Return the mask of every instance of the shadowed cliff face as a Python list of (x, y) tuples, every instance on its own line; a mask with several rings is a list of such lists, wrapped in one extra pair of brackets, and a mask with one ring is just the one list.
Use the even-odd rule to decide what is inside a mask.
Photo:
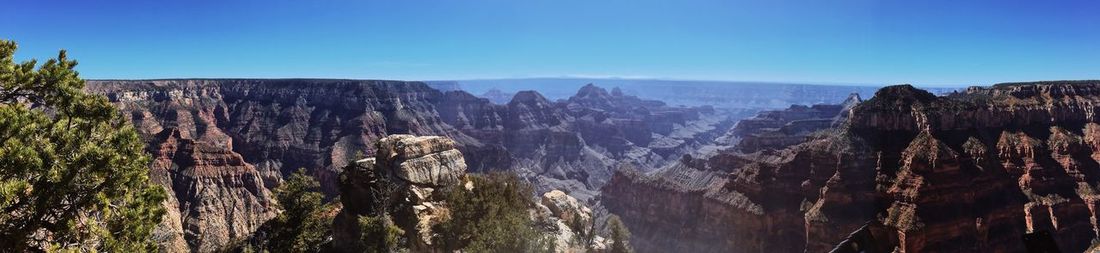
[(105, 95), (129, 117), (148, 143), (149, 151), (155, 158), (151, 175), (169, 190), (168, 216), (156, 235), (172, 250), (212, 251), (247, 236), (263, 222), (274, 216), (275, 211), (269, 190), (281, 183), (282, 175), (304, 167), (317, 177), (327, 193), (336, 194), (337, 170), (358, 157), (375, 156), (375, 141), (392, 134), (438, 135), (453, 139), (472, 171), (512, 170), (534, 182), (540, 190), (563, 189), (585, 201), (611, 177), (612, 169), (622, 163), (657, 168), (709, 142), (732, 126), (732, 119), (710, 108), (672, 108), (658, 102), (615, 94), (591, 85), (581, 90), (574, 99), (554, 103), (534, 92), (520, 92), (508, 103), (501, 106), (460, 91), (440, 92), (418, 82), (347, 80), (317, 80), (297, 79), (273, 80), (221, 79), (205, 80), (89, 81), (87, 90)]
[(750, 153), (762, 150), (768, 151), (781, 149), (804, 142), (809, 134), (822, 129), (843, 124), (847, 119), (849, 109), (863, 101), (857, 93), (853, 93), (842, 103), (837, 105), (821, 104), (811, 106), (793, 105), (785, 110), (760, 112), (757, 116), (739, 121), (730, 134), (741, 139), (736, 148), (740, 152)]
[(777, 151), (746, 154), (731, 150), (707, 159), (689, 160), (657, 174), (617, 173), (603, 189), (602, 199), (612, 213), (618, 213), (637, 236), (653, 240), (637, 244), (640, 251), (769, 252), (825, 252), (865, 224), (876, 243), (868, 246), (883, 252), (1024, 252), (1023, 235), (1030, 232), (1049, 231), (1063, 252), (1082, 252), (1098, 237), (1096, 188), (1100, 182), (1100, 121), (1094, 117), (1100, 97), (1100, 81), (1007, 84), (939, 97), (906, 85), (882, 88), (874, 97), (847, 111), (849, 119), (838, 127), (825, 129), (802, 143)]

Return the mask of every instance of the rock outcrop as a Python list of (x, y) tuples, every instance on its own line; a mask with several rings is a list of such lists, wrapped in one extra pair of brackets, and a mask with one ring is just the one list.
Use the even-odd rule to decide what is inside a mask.
[[(453, 141), (444, 137), (432, 136), (392, 135), (378, 141), (377, 156), (360, 160), (345, 168), (340, 185), (343, 208), (334, 220), (334, 237), (332, 250), (343, 252), (361, 252), (365, 250), (364, 245), (360, 243), (363, 236), (357, 221), (362, 217), (389, 216), (404, 232), (408, 249), (413, 252), (437, 252), (444, 248), (440, 245), (433, 245), (433, 239), (441, 237), (433, 230), (438, 225), (451, 219), (451, 205), (441, 193), (449, 187), (461, 186), (460, 190), (472, 191), (478, 186), (466, 177), (466, 166), (460, 152), (457, 157), (448, 154), (458, 153)], [(578, 229), (588, 229), (593, 219), (592, 211), (574, 198), (557, 189), (544, 194), (539, 202), (529, 210), (533, 224), (542, 225), (538, 230), (554, 238), (560, 252), (576, 252), (584, 249), (583, 245), (577, 245)], [(597, 237), (593, 239), (593, 249), (602, 249), (603, 238)], [(432, 162), (422, 162), (425, 158)]]
[(581, 203), (574, 198), (559, 190), (552, 190), (542, 195), (540, 203), (545, 206), (552, 212), (553, 216), (563, 221), (567, 224), (571, 224), (575, 222), (580, 223), (586, 223), (591, 222), (592, 211), (586, 206)]
[[(464, 175), (467, 168), (462, 154), (456, 148), (455, 144), (452, 140), (437, 136), (425, 136), (419, 137), (408, 135), (391, 135), (379, 141), (379, 147), (376, 158), (384, 158), (376, 161), (376, 165), (368, 165), (376, 167), (382, 161), (384, 167), (391, 167), (395, 176), (411, 184), (437, 187), (455, 184)], [(368, 159), (357, 163), (368, 162)]]
[[(593, 230), (597, 226), (592, 226), (596, 221), (592, 210), (578, 200), (559, 190), (553, 190), (543, 194), (536, 206), (537, 213), (534, 218), (538, 223), (551, 225), (547, 232), (554, 238), (557, 252), (604, 252), (607, 248), (606, 240)], [(594, 233), (590, 242), (584, 242), (580, 241), (582, 233)]]
[(361, 216), (373, 216), (385, 213), (395, 218), (394, 222), (404, 230), (409, 241), (408, 246), (413, 252), (425, 252), (433, 250), (432, 239), (435, 235), (431, 228), (448, 218), (448, 205), (440, 200), (436, 193), (440, 188), (462, 184), (466, 173), (466, 165), (461, 153), (457, 150), (453, 141), (447, 138), (438, 136), (391, 135), (378, 141), (376, 157), (359, 160), (345, 169), (341, 184), (341, 199), (344, 207), (334, 220), (335, 228), (334, 245), (336, 249), (347, 252), (359, 252), (363, 250), (357, 243), (361, 237), (357, 220)]
[(1100, 97), (1100, 81), (1079, 81), (1000, 84), (939, 97), (907, 85), (882, 88), (874, 97), (852, 108), (846, 121), (799, 144), (768, 153), (745, 154), (725, 152), (702, 161), (694, 159), (653, 175), (627, 172), (617, 173), (603, 189), (602, 201), (612, 213), (619, 214), (638, 238), (634, 245), (642, 252), (678, 251), (715, 252), (826, 252), (857, 233), (861, 240), (873, 240), (868, 249), (880, 252), (1024, 252), (1024, 234), (1048, 233), (1062, 252), (1084, 252), (1098, 237), (1095, 187), (1100, 183), (1100, 144), (1095, 146), (1100, 122), (1094, 117)]

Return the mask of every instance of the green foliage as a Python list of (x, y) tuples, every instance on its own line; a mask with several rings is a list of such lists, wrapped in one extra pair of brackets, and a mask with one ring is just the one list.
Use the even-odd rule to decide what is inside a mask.
[(574, 243), (579, 244), (586, 249), (590, 249), (595, 238), (595, 224), (594, 220), (588, 219), (583, 219), (580, 214), (575, 214), (569, 225), (568, 225), (573, 232), (574, 230)]
[(360, 240), (365, 244), (366, 252), (378, 253), (391, 252), (395, 252), (402, 246), (405, 232), (394, 223), (388, 214), (379, 216), (360, 216), (358, 221), (362, 232)]
[(608, 225), (610, 229), (610, 238), (612, 242), (609, 249), (609, 253), (629, 253), (634, 251), (629, 244), (629, 239), (631, 235), (629, 231), (621, 221), (619, 217), (613, 214), (608, 220)]
[(50, 59), (36, 69), (37, 62), (33, 60), (16, 64), (12, 58), (17, 47), (13, 41), (0, 40), (0, 247), (15, 252), (41, 250), (68, 251), (143, 252), (156, 251), (156, 246), (149, 236), (165, 212), (161, 204), (165, 197), (164, 188), (151, 184), (148, 175), (149, 158), (144, 152), (144, 144), (132, 126), (102, 97), (83, 93), (84, 82), (73, 69), (77, 63), (67, 58), (65, 51), (61, 51), (56, 59)]
[(320, 184), (303, 169), (300, 169), (294, 173), (281, 185), (276, 189), (275, 194), (282, 210), (280, 214), (268, 224), (266, 229), (270, 231), (271, 235), (265, 242), (260, 242), (262, 248), (272, 252), (318, 252), (331, 233), (332, 218), (330, 214), (332, 209), (331, 205), (323, 205), (323, 196), (319, 191)]
[(449, 220), (437, 226), (435, 230), (442, 236), (435, 242), (449, 250), (463, 249), (470, 252), (552, 252), (554, 248), (553, 241), (536, 230), (527, 210), (534, 205), (532, 198), (534, 189), (528, 184), (520, 181), (514, 174), (493, 173), (486, 175), (471, 175), (474, 187), (471, 191), (459, 185), (444, 189), (443, 196), (451, 211), (451, 216)]

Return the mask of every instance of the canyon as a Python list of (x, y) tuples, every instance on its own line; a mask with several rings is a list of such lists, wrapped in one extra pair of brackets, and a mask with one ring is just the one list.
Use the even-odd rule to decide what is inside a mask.
[(116, 80), (88, 81), (86, 91), (107, 96), (131, 121), (147, 143), (154, 160), (150, 175), (169, 192), (168, 214), (155, 235), (167, 251), (213, 252), (244, 239), (277, 212), (271, 191), (288, 173), (303, 167), (321, 182), (323, 191), (331, 197), (337, 196), (340, 169), (360, 158), (376, 155), (375, 143), (387, 135), (402, 134), (443, 136), (453, 140), (463, 155), (470, 172), (511, 171), (532, 182), (540, 193), (561, 189), (585, 204), (591, 201), (617, 168), (627, 164), (643, 168), (656, 168), (679, 159), (681, 155), (710, 144), (749, 111), (717, 110), (711, 107), (672, 107), (658, 101), (646, 100), (587, 84), (568, 100), (550, 101), (535, 91), (518, 92), (508, 104), (496, 104), (462, 91), (438, 91), (421, 82), (365, 80), (295, 79), (176, 79), (168, 80)]
[[(414, 188), (453, 184), (458, 176), (448, 176), (449, 170), (467, 173), (510, 172), (531, 183), (543, 198), (541, 211), (562, 224), (580, 211), (562, 211), (562, 206), (585, 211), (588, 220), (618, 215), (635, 236), (630, 242), (641, 252), (828, 252), (839, 244), (876, 252), (1025, 251), (1024, 236), (1047, 234), (1064, 253), (1089, 250), (1100, 233), (1095, 209), (1100, 171), (1100, 120), (1095, 117), (1100, 101), (1100, 82), (1084, 81), (1013, 83), (971, 88), (938, 95), (906, 85), (884, 87), (865, 100), (858, 92), (838, 95), (828, 103), (809, 103), (775, 107), (734, 108), (707, 106), (673, 106), (627, 94), (621, 89), (585, 85), (568, 98), (552, 100), (535, 91), (518, 91), (505, 103), (471, 95), (456, 85), (444, 86), (402, 81), (307, 79), (90, 80), (86, 90), (107, 96), (134, 124), (148, 144), (153, 180), (169, 191), (168, 213), (155, 235), (167, 252), (213, 252), (244, 239), (278, 212), (271, 192), (289, 172), (303, 167), (319, 180), (329, 199), (350, 194), (339, 184), (343, 168), (403, 168), (401, 164), (372, 165), (363, 158), (388, 156), (396, 146), (379, 145), (389, 136), (421, 144), (401, 144), (410, 161), (428, 156), (437, 167), (410, 166), (423, 170), (397, 175)], [(428, 201), (411, 210), (430, 222), (434, 208), (446, 206)], [(415, 247), (432, 248), (424, 238)], [(863, 243), (853, 246), (851, 235)], [(360, 207), (343, 211), (364, 212)]]
[[(635, 245), (641, 252), (828, 252), (851, 234), (861, 241), (857, 249), (869, 252), (1025, 252), (1025, 236), (1048, 235), (1062, 252), (1089, 251), (1098, 236), (1096, 202), (1100, 125), (1095, 115), (1100, 97), (1099, 81), (1059, 81), (999, 84), (991, 87), (974, 87), (940, 97), (905, 84), (881, 89), (871, 98), (841, 111), (830, 124), (818, 124), (813, 134), (790, 134), (782, 129), (798, 125), (801, 120), (830, 117), (806, 117), (809, 108), (793, 107), (784, 111), (767, 112), (736, 127), (733, 134), (755, 139), (762, 133), (782, 141), (756, 141), (737, 144), (751, 146), (727, 149), (708, 158), (688, 159), (649, 174), (628, 170), (618, 171), (604, 188), (601, 200), (611, 213), (618, 213), (638, 238)], [(803, 139), (792, 145), (782, 136)]]

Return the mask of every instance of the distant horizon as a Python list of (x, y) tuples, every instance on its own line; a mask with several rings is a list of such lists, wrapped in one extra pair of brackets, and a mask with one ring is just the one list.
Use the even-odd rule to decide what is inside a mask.
[(1041, 80), (1025, 80), (970, 84), (946, 85), (930, 85), (915, 83), (902, 83), (880, 84), (856, 83), (811, 82), (789, 81), (766, 81), (744, 80), (707, 80), (663, 78), (643, 78), (607, 77), (560, 76), (548, 76), (544, 77), (486, 78), (454, 79), (399, 79), (377, 78), (344, 78), (322, 77), (168, 77), (146, 78), (83, 78), (89, 81), (136, 81), (177, 80), (232, 80), (236, 79), (245, 80), (249, 79), (266, 80), (338, 80), (361, 81), (388, 81), (421, 82), (499, 81), (516, 80), (601, 80), (612, 81), (616, 80), (633, 81), (691, 82), (727, 83), (750, 84), (774, 84), (797, 85), (840, 86), (865, 87), (883, 87), (897, 85), (909, 85), (922, 88), (964, 88), (976, 86), (990, 86), (1007, 83), (1055, 82), (1066, 81), (1090, 81), (1099, 79), (1063, 79)]
[(523, 77), (497, 77), (446, 79), (410, 79), (359, 77), (328, 77), (250, 76), (233, 77), (228, 76), (220, 77), (180, 77), (176, 76), (170, 77), (128, 78), (95, 78), (83, 77), (83, 79), (95, 81), (126, 80), (190, 80), (245, 79), (268, 79), (272, 80), (285, 79), (328, 80), (370, 80), (393, 81), (424, 82), (470, 81), (514, 80), (551, 79), (574, 80), (619, 80), (642, 81), (691, 82), (741, 83), (782, 84), (805, 85), (877, 87), (881, 87), (897, 85), (912, 85), (916, 87), (939, 88), (963, 88), (975, 86), (991, 86), (1006, 83), (1019, 83), (1061, 81), (1083, 81), (1100, 80), (1100, 78), (1065, 79), (1008, 80), (993, 82), (987, 82), (960, 84), (927, 84), (910, 82), (890, 83), (829, 82), (823, 81), (783, 81), (761, 80), (694, 79), (649, 77), (627, 77), (605, 76), (545, 76)]
[[(161, 80), (231, 80), (236, 79), (283, 80), (292, 80), (296, 79), (307, 80), (340, 80), (369, 81), (373, 80), (384, 81), (430, 82), (466, 81), (523, 80), (550, 80), (554, 79), (567, 80), (604, 80), (653, 81), (676, 82), (710, 82), (715, 83), (770, 84), (836, 86), (879, 87), (908, 84), (916, 87), (939, 88), (964, 88), (976, 85), (963, 85), (955, 86), (915, 84), (911, 83), (881, 84), (849, 83), (809, 82), (775, 81), (731, 80), (706, 80), (663, 78), (633, 78), (611, 77), (584, 77), (562, 76), (549, 76), (546, 77), (489, 78), (451, 79), (432, 79), (428, 80), (410, 79), (364, 78), (308, 77), (168, 77), (146, 78), (83, 78), (90, 81), (117, 81), (146, 80), (150, 81)], [(998, 83), (990, 84), (975, 84), (979, 86), (990, 86)], [(1039, 81), (1064, 81), (1062, 80), (1035, 80)], [(1009, 81), (1013, 82), (1033, 82), (1031, 81)]]
[[(577, 76), (547, 76), (543, 77), (501, 77), (457, 79), (403, 79), (381, 78), (351, 78), (329, 77), (165, 77), (143, 78), (84, 78), (85, 80), (98, 81), (157, 80), (231, 80), (235, 79), (282, 80), (292, 80), (296, 79), (309, 80), (350, 80), (369, 81), (373, 80), (384, 81), (431, 82), (466, 81), (522, 80), (551, 80), (555, 79), (564, 80), (614, 80), (647, 81), (686, 82), (742, 83), (784, 84), (807, 85), (848, 86), (874, 87), (906, 84), (910, 83), (886, 84), (837, 83), (821, 82), (772, 81), (736, 80), (714, 80), (692, 79), (660, 78), (620, 77), (599, 77)], [(920, 86), (917, 84), (911, 84), (909, 85)], [(1056, 81), (1054, 80), (1042, 80), (1045, 81)]]

